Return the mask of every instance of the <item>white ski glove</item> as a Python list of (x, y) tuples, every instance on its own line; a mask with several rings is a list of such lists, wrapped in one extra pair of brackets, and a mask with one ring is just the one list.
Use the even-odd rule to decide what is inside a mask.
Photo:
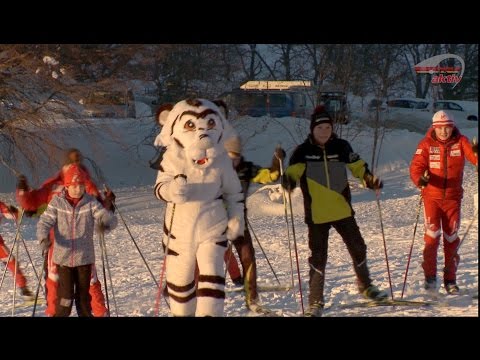
[(233, 241), (239, 237), (244, 235), (244, 223), (243, 219), (239, 219), (238, 217), (233, 217), (228, 220), (226, 235), (228, 240)]
[(186, 176), (182, 174), (183, 175), (177, 175), (174, 180), (169, 183), (168, 188), (168, 200), (176, 204), (181, 204), (187, 202), (189, 197), (189, 186), (187, 183)]

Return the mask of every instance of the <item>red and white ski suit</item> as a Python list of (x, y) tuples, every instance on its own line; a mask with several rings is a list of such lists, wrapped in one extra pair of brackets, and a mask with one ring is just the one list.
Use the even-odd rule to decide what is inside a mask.
[(477, 166), (478, 160), (467, 137), (461, 134), (455, 126), (450, 138), (446, 141), (441, 141), (436, 138), (433, 126), (418, 145), (410, 166), (410, 176), (414, 184), (418, 185), (419, 181), (425, 170), (429, 171), (430, 179), (426, 187), (421, 190), (424, 201), (424, 208), (425, 230), (424, 237), (425, 245), (423, 253), (423, 268), (426, 279), (436, 277), (437, 267), (437, 252), (441, 234), (443, 230), (443, 242), (445, 262), (444, 273), (444, 283), (456, 283), (456, 273), (460, 258), (457, 253), (459, 242), (458, 232), (460, 224), (460, 218), (461, 200), (463, 196), (462, 182), (465, 163), (465, 158), (473, 164)]
[[(31, 211), (35, 212), (44, 210), (53, 197), (59, 195), (64, 187), (62, 171), (59, 171), (56, 175), (48, 179), (36, 190), (31, 190), (25, 191), (16, 189), (16, 198), (19, 205), (23, 207), (25, 211)], [(48, 253), (46, 289), (47, 287), (47, 308), (45, 312), (49, 317), (55, 315), (55, 307), (57, 295), (58, 279), (58, 273), (57, 268), (52, 259), (54, 241), (53, 229), (50, 233), (51, 246)], [(104, 317), (107, 313), (104, 296), (101, 290), (101, 284), (98, 279), (95, 264), (92, 264), (92, 268), (90, 286), (91, 306), (94, 317)], [(82, 166), (82, 168), (88, 176), (85, 184), (86, 192), (95, 197), (100, 198), (98, 189), (91, 179), (87, 169)]]

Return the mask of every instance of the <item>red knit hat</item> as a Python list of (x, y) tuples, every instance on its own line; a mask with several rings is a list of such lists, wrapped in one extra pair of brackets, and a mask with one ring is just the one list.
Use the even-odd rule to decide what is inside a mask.
[(439, 110), (441, 111), (436, 112), (433, 117), (432, 126), (434, 127), (451, 126), (451, 127), (455, 126), (454, 116), (450, 114), (443, 110)]
[(87, 177), (85, 172), (82, 170), (78, 164), (71, 164), (63, 167), (62, 172), (63, 176), (64, 186), (77, 185), (84, 185)]

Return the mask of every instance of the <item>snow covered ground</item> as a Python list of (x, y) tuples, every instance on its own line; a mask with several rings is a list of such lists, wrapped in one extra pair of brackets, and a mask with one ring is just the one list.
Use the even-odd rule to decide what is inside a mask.
[[(104, 131), (98, 130), (102, 137), (87, 140), (74, 128), (69, 135), (71, 146), (77, 146), (100, 165), (104, 175), (95, 179), (100, 186), (104, 181), (112, 187), (117, 197), (117, 205), (138, 245), (158, 281), (162, 265), (163, 253), (161, 245), (164, 203), (154, 198), (152, 188), (157, 173), (148, 167), (148, 162), (155, 154), (153, 148), (146, 146), (132, 147), (145, 137), (152, 125), (150, 120), (125, 120), (102, 120), (116, 135), (115, 141)], [(332, 230), (330, 238), (325, 292), (326, 302), (325, 317), (478, 317), (478, 300), (472, 298), (478, 291), (478, 221), (475, 220), (459, 252), (461, 257), (458, 273), (458, 284), (463, 294), (458, 296), (441, 296), (437, 306), (423, 307), (345, 307), (345, 305), (363, 301), (357, 291), (350, 257), (340, 237)], [(419, 193), (409, 179), (408, 165), (422, 134), (401, 130), (389, 130), (385, 137), (376, 174), (383, 178), (385, 184), (380, 201), (392, 285), (395, 298), (400, 298), (408, 255), (411, 245)], [(135, 317), (154, 316), (155, 302), (157, 290), (150, 274), (121, 220), (116, 230), (105, 236), (113, 285), (109, 290), (112, 315)], [(248, 200), (249, 220), (281, 284), (288, 284), (292, 281), (291, 264), (284, 209), (279, 186), (253, 186)], [(233, 121), (244, 141), (246, 158), (260, 165), (269, 166), (274, 147), (278, 142), (291, 154), (295, 146), (304, 139), (308, 128), (308, 121), (301, 119), (244, 118)], [(379, 219), (379, 210), (373, 192), (360, 187), (356, 180), (350, 179), (357, 221), (368, 246), (368, 262), (374, 283), (385, 290), (389, 288), (384, 248)], [(302, 194), (297, 190), (292, 193), (295, 231), (304, 303), (306, 307), (308, 294), (308, 259), (307, 229), (303, 221)], [(421, 214), (414, 245), (404, 300), (425, 300), (422, 269), (423, 219)], [(292, 252), (295, 290), (260, 293), (264, 305), (284, 316), (300, 316), (301, 312), (295, 256)], [(466, 164), (464, 179), (465, 194), (462, 207), (461, 238), (475, 215), (474, 195), (478, 190), (478, 176), (473, 166)], [(353, 123), (341, 129), (343, 137), (351, 141), (353, 147), (369, 164), (371, 159), (372, 129)], [(35, 238), (36, 219), (29, 218), (21, 225), (21, 234), (39, 273), (42, 260)], [(234, 287), (228, 278), (225, 315), (229, 317), (252, 316), (244, 306), (244, 294), (228, 291)], [(0, 316), (10, 316), (12, 312), (13, 283), (11, 274), (7, 273), (0, 294)], [(259, 284), (276, 285), (275, 277), (255, 239)], [(14, 204), (14, 178), (2, 168), (0, 200)], [(35, 276), (22, 245), (19, 255), (21, 265), (33, 289), (36, 285)], [(15, 225), (8, 220), (1, 223), (1, 234), (9, 247), (15, 238)], [(15, 316), (31, 316), (32, 307), (20, 307), (15, 310)], [(478, 133), (478, 128), (461, 129), (470, 139)], [(443, 264), (443, 254), (440, 248), (438, 274), (440, 280)], [(168, 310), (162, 299), (159, 316), (168, 316)], [(34, 187), (54, 172), (47, 169), (39, 182), (31, 182)], [(101, 276), (102, 262), (97, 248), (97, 267)], [(43, 316), (44, 305), (37, 309), (37, 316)], [(116, 308), (112, 296), (112, 289), (115, 294)], [(445, 293), (442, 285), (439, 291)]]

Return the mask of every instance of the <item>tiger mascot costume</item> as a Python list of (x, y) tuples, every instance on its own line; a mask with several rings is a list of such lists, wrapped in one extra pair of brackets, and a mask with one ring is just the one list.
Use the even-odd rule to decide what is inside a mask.
[[(203, 99), (191, 99), (161, 106), (157, 112), (159, 121), (163, 126), (158, 140), (166, 147), (159, 169), (154, 189), (156, 198), (167, 202), (165, 215), (163, 245), (167, 249), (166, 278), (172, 316), (223, 316), (225, 293), (225, 279), (223, 261), (228, 242), (243, 234), (244, 230), (244, 200), (241, 186), (238, 177), (224, 148), (224, 141), (233, 131), (222, 110), (226, 112), (226, 105), (220, 101), (213, 102)], [(196, 262), (199, 269), (198, 290), (195, 285), (195, 274)]]

